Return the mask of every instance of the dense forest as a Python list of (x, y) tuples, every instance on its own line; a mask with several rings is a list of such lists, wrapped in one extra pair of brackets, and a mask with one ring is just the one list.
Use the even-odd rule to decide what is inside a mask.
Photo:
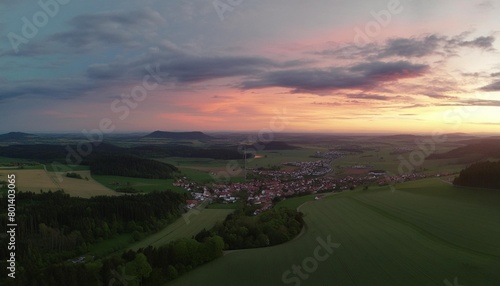
[[(109, 256), (86, 258), (84, 262), (74, 262), (78, 257), (88, 253), (91, 245), (128, 233), (137, 241), (145, 234), (158, 231), (177, 218), (184, 212), (185, 195), (168, 192), (156, 192), (139, 195), (127, 195), (115, 197), (107, 197), (103, 196), (86, 199), (71, 197), (59, 191), (38, 194), (18, 192), (16, 247), (17, 272), (16, 279), (8, 279), (8, 285), (45, 285), (49, 286), (65, 285), (122, 285), (124, 277), (129, 285), (160, 285), (222, 255), (224, 249), (236, 249), (271, 246), (288, 241), (300, 233), (304, 223), (300, 212), (284, 208), (268, 210), (257, 216), (248, 215), (251, 211), (241, 207), (211, 230), (204, 230), (194, 237), (178, 239), (158, 248), (151, 247)], [(3, 211), (0, 226), (6, 229), (7, 213)], [(3, 262), (8, 253), (4, 247), (0, 252)], [(2, 237), (0, 243), (7, 245), (7, 237)], [(2, 198), (2, 203), (6, 205), (6, 198)], [(111, 252), (119, 250), (111, 247)]]
[[(128, 148), (116, 146), (108, 143), (103, 142), (92, 146), (92, 153), (88, 156), (82, 156), (84, 160), (83, 164), (87, 164), (92, 161), (92, 156), (107, 155), (132, 155), (145, 158), (176, 157), (183, 157), (208, 158), (226, 160), (241, 159), (242, 155), (238, 150), (237, 146), (217, 147), (196, 147), (178, 144), (171, 144), (155, 145), (145, 144)], [(75, 162), (78, 148), (75, 144), (66, 146), (51, 144), (38, 144), (26, 145), (20, 145), (0, 146), (0, 156), (15, 158), (19, 158), (37, 161), (44, 163), (51, 163), (54, 161), (65, 163), (68, 157)]]
[[(21, 192), (17, 194), (17, 203), (16, 216), (17, 220), (16, 239), (16, 259), (18, 263), (18, 277), (28, 277), (32, 279), (42, 279), (46, 271), (52, 271), (50, 265), (57, 265), (63, 263), (68, 259), (73, 258), (88, 252), (88, 246), (93, 243), (108, 239), (124, 233), (140, 234), (159, 230), (180, 216), (184, 211), (185, 199), (184, 195), (166, 191), (167, 192), (155, 192), (142, 195), (130, 195), (114, 197), (108, 197), (100, 196), (89, 199), (75, 198), (61, 192), (51, 192), (38, 194)], [(5, 208), (1, 214), (0, 226), (6, 230), (7, 215)], [(7, 257), (7, 248), (0, 248), (0, 257)], [(1, 243), (6, 246), (8, 237), (1, 237)], [(36, 285), (27, 281), (17, 285)], [(1, 203), (7, 206), (7, 200), (4, 196)], [(75, 266), (71, 271), (84, 271)], [(72, 285), (70, 284), (46, 284), (50, 285)]]
[(135, 177), (155, 179), (166, 179), (174, 177), (175, 173), (179, 173), (179, 170), (175, 166), (150, 159), (143, 159), (138, 157), (123, 155), (118, 156), (116, 155), (97, 155), (90, 158), (88, 164), (89, 164), (91, 173), (97, 175), (109, 175), (131, 177)]
[(243, 155), (239, 153), (237, 147), (211, 147), (205, 148), (176, 144), (167, 144), (165, 145), (143, 145), (132, 147), (129, 149), (132, 154), (139, 156), (151, 158), (172, 157), (206, 158), (226, 160), (242, 159)]
[(455, 185), (473, 187), (500, 189), (500, 162), (493, 162), (487, 161), (485, 162), (479, 162), (471, 165), (466, 168), (460, 172), (459, 176), (455, 178), (453, 182)]

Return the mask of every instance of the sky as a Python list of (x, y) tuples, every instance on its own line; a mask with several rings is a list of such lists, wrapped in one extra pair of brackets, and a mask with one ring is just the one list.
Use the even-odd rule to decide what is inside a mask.
[(163, 130), (170, 131), (328, 132), (337, 133), (452, 133), (457, 132), (498, 133), (500, 129), (500, 5), (497, 1), (471, 0), (371, 0), (313, 0), (214, 0), (144, 1), (116, 0), (101, 1), (51, 0), (0, 0), (0, 132), (20, 131), (25, 132), (118, 132)]

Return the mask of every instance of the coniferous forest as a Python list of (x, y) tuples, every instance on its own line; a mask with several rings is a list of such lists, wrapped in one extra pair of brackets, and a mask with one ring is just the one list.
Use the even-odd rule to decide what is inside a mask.
[(480, 162), (473, 164), (461, 171), (458, 177), (453, 182), (455, 185), (471, 187), (478, 187), (485, 188), (500, 189), (500, 162), (495, 162), (487, 161), (485, 162)]

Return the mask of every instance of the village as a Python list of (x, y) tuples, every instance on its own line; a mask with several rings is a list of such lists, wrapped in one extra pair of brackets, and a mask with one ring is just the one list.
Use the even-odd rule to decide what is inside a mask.
[[(193, 199), (187, 201), (187, 207), (191, 209), (196, 207), (207, 200), (220, 203), (232, 204), (245, 199), (247, 203), (258, 207), (254, 213), (256, 215), (271, 208), (276, 201), (292, 197), (330, 192), (340, 192), (353, 189), (360, 186), (374, 184), (379, 185), (388, 185), (398, 182), (420, 179), (429, 176), (422, 174), (388, 175), (384, 170), (373, 170), (362, 176), (352, 176), (348, 175), (343, 177), (325, 176), (333, 171), (331, 165), (332, 157), (327, 160), (300, 162), (285, 162), (282, 166), (294, 166), (293, 170), (264, 170), (260, 169), (248, 170), (256, 179), (245, 182), (221, 183), (215, 183), (202, 185), (191, 181), (184, 177), (174, 182), (175, 186), (183, 188), (192, 194)], [(356, 165), (351, 168), (367, 168), (370, 166), (360, 166)]]

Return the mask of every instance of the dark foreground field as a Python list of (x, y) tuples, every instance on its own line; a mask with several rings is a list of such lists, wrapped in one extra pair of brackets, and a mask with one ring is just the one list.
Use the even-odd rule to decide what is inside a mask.
[[(500, 285), (500, 192), (492, 190), (480, 190), (454, 187), (437, 179), (428, 179), (398, 185), (395, 191), (386, 187), (364, 191), (356, 191), (333, 195), (323, 199), (309, 202), (301, 207), (307, 226), (305, 234), (286, 244), (274, 247), (233, 252), (217, 260), (199, 268), (167, 285), (346, 285), (447, 285)], [(327, 252), (320, 241), (328, 243), (329, 236), (331, 241), (329, 249), (332, 253)], [(293, 265), (301, 266), (300, 272), (294, 272)]]

